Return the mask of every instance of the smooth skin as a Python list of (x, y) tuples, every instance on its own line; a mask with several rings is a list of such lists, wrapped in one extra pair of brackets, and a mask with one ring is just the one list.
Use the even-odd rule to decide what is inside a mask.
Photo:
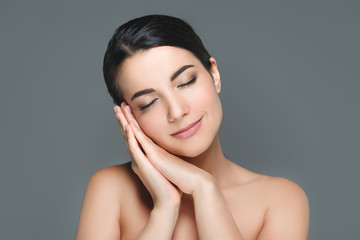
[[(125, 102), (114, 108), (127, 148), (131, 157), (131, 162), (102, 169), (95, 173), (90, 179), (85, 194), (76, 236), (76, 240), (109, 239), (201, 239), (207, 240), (218, 239), (300, 240), (307, 239), (309, 219), (307, 198), (303, 190), (297, 184), (285, 179), (257, 174), (240, 167), (224, 157), (217, 133), (221, 120), (221, 106), (218, 96), (220, 92), (220, 78), (215, 59), (209, 58), (212, 65), (210, 74), (189, 51), (179, 48), (166, 46), (153, 48), (144, 52), (140, 52), (126, 60), (119, 72), (119, 84), (124, 93)], [(174, 132), (201, 118), (201, 127), (190, 137), (182, 139), (171, 136)], [(134, 93), (149, 86), (156, 91), (131, 100)], [(173, 82), (169, 80), (172, 73), (184, 65), (194, 65), (181, 73)], [(196, 74), (196, 82), (188, 86), (182, 87)], [(155, 99), (154, 103), (144, 111), (139, 108)]]

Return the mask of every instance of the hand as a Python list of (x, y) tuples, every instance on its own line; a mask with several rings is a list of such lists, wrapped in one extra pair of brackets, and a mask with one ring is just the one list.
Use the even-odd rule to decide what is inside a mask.
[[(174, 192), (179, 189), (184, 193), (191, 194), (194, 201), (194, 210), (197, 228), (200, 239), (218, 239), (219, 236), (225, 236), (225, 239), (243, 239), (219, 186), (210, 174), (194, 165), (185, 161), (178, 157), (168, 152), (153, 142), (140, 128), (131, 112), (130, 107), (123, 103), (121, 107), (119, 116), (121, 120), (121, 125), (127, 129), (127, 142), (129, 150), (137, 167), (134, 168), (137, 173), (154, 198), (157, 199), (157, 196), (163, 197), (171, 193), (166, 191)], [(172, 235), (175, 224), (173, 224), (170, 229), (168, 236)], [(180, 192), (177, 192), (179, 197), (181, 198)], [(156, 178), (155, 182), (152, 181)]]
[(131, 133), (133, 133), (138, 143), (141, 147), (137, 147), (143, 153), (141, 158), (146, 158), (167, 180), (171, 182), (175, 185), (184, 193), (189, 194), (193, 194), (200, 186), (204, 179), (212, 179), (211, 175), (205, 171), (183, 160), (168, 152), (153, 142), (140, 128), (131, 112), (130, 107), (124, 103), (122, 105), (122, 110), (125, 115), (126, 120), (130, 125)]
[(181, 200), (182, 193), (154, 167), (142, 150), (140, 146), (141, 144), (134, 134), (133, 127), (129, 123), (129, 117), (125, 117), (124, 112), (129, 115), (131, 111), (128, 105), (125, 110), (125, 104), (123, 103), (121, 108), (115, 105), (114, 110), (119, 123), (122, 134), (128, 150), (131, 156), (132, 162), (132, 168), (139, 177), (151, 195), (154, 202), (154, 207), (168, 205), (179, 205)]

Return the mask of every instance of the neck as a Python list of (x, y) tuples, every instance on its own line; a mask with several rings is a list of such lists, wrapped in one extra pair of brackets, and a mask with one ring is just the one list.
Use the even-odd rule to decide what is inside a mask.
[(195, 157), (190, 158), (188, 157), (183, 157), (184, 160), (206, 171), (210, 174), (218, 181), (219, 181), (224, 178), (228, 169), (230, 166), (230, 160), (226, 159), (223, 153), (222, 149), (218, 135), (217, 134), (209, 148), (204, 152), (201, 154)]

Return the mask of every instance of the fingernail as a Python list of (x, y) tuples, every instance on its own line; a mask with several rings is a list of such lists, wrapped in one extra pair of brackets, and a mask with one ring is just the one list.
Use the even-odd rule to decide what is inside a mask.
[(131, 120), (130, 123), (134, 126), (136, 126), (136, 124), (134, 120)]

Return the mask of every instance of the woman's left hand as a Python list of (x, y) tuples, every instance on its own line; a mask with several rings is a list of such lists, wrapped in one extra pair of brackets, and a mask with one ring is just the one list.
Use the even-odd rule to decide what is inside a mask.
[(142, 130), (139, 126), (131, 112), (130, 107), (124, 103), (121, 106), (122, 110), (125, 114), (126, 118), (132, 129), (139, 144), (139, 148), (141, 147), (145, 155), (148, 159), (159, 172), (163, 174), (166, 178), (180, 189), (184, 193), (189, 194), (193, 194), (200, 185), (203, 180), (207, 180), (213, 178), (210, 174), (194, 165), (189, 163), (170, 153), (165, 150), (151, 140)]

